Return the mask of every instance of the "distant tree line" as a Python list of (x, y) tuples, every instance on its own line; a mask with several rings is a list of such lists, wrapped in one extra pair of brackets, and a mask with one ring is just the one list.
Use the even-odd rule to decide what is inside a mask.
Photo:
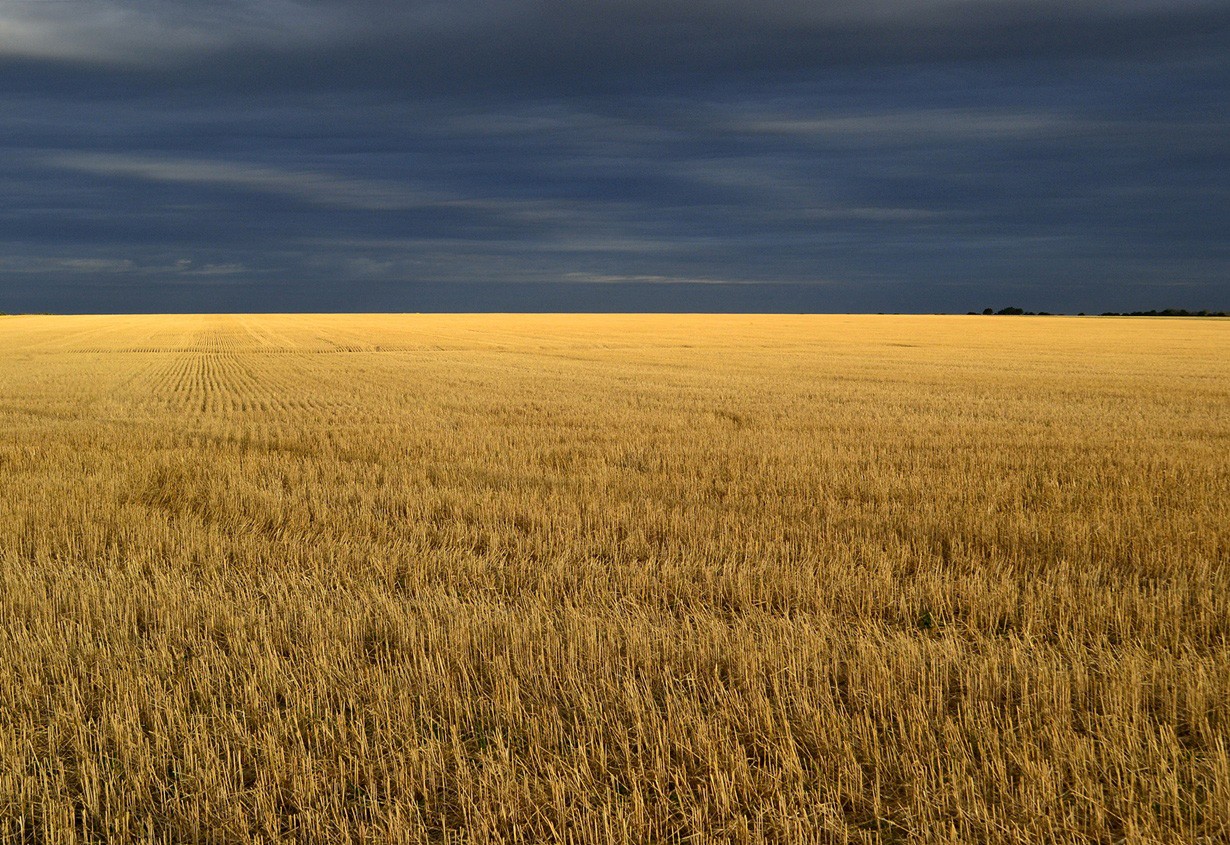
[[(1018, 315), (1041, 316), (1052, 316), (1051, 312), (1039, 311), (1040, 312), (1028, 311), (1018, 307), (1006, 307), (997, 311), (990, 307), (984, 309), (981, 313), (985, 315)], [(977, 314), (972, 311), (967, 314)]]
[[(1168, 317), (1230, 317), (1230, 312), (1202, 310), (1198, 311), (1168, 308), (1161, 310), (1122, 312), (1115, 312), (1109, 311), (1103, 312), (1098, 316)], [(984, 315), (1011, 315), (1052, 316), (1051, 312), (1041, 311), (1027, 311), (1018, 307), (1007, 307), (997, 310), (989, 307), (980, 312)], [(1086, 316), (1085, 312), (1079, 312), (1076, 316)], [(969, 315), (975, 315), (979, 312), (969, 311)]]
[(1230, 316), (1230, 312), (1201, 310), (1195, 312), (1184, 309), (1166, 309), (1160, 310), (1125, 312), (1103, 312), (1100, 316), (1140, 316), (1151, 317), (1155, 316), (1166, 317), (1223, 317)]

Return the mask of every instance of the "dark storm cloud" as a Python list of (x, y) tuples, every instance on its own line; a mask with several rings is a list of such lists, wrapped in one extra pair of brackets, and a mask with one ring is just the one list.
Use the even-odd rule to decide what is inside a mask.
[(1215, 53), (1230, 16), (1228, 4), (1206, 0), (1004, 0), (988, 2), (949, 0), (885, 0), (866, 2), (795, 0), (589, 0), (459, 0), (422, 2), (257, 0), (199, 3), (180, 0), (15, 0), (0, 9), (1, 58), (27, 78), (71, 88), (78, 79), (72, 69), (108, 69), (116, 81), (137, 85), (213, 85), (251, 91), (324, 85), (405, 89), (419, 94), (525, 90), (602, 91), (629, 86), (695, 83), (695, 74), (741, 79), (853, 65), (1033, 57), (1161, 55), (1198, 44)]
[(786, 2), (524, 2), (146, 2), (30, 0), (0, 7), (0, 310), (135, 310), (225, 308), (613, 308), (958, 310), (1011, 302), (1038, 308), (1226, 307), (1230, 223), (1230, 63), (1224, 53), (1230, 6), (1203, 2)]

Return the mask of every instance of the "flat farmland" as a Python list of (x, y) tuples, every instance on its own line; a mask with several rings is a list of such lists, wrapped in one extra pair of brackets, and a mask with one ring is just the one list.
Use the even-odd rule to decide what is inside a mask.
[(1230, 321), (1017, 317), (447, 315), (0, 317), (0, 842), (1223, 842), (1230, 838)]

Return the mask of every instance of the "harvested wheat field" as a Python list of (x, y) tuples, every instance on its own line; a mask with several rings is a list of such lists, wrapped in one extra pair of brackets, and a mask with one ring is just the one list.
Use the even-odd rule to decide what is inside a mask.
[(7, 317), (0, 328), (0, 842), (1226, 842), (1230, 832), (1230, 322), (1205, 320), (962, 317), (388, 316)]

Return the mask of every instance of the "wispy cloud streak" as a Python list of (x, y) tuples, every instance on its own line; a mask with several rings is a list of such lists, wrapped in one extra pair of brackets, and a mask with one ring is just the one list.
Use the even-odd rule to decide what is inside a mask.
[(109, 153), (76, 153), (57, 153), (43, 158), (44, 163), (51, 166), (106, 177), (122, 177), (161, 182), (209, 185), (285, 196), (328, 207), (369, 210), (393, 210), (434, 205), (444, 202), (446, 198), (397, 184), (351, 179), (314, 171), (300, 171), (225, 161), (154, 157)]

